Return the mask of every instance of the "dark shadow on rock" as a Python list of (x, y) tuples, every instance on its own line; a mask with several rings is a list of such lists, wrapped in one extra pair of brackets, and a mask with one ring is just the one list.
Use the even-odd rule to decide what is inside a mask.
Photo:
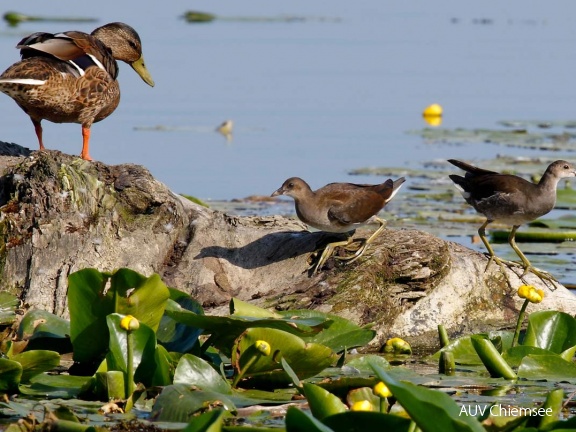
[(28, 156), (33, 152), (29, 149), (14, 143), (9, 143), (0, 141), (0, 156)]
[(292, 231), (269, 233), (260, 238), (244, 246), (237, 248), (228, 248), (220, 246), (211, 246), (203, 248), (195, 258), (196, 259), (211, 257), (224, 259), (236, 266), (246, 269), (252, 269), (261, 267), (288, 259), (294, 258), (300, 255), (311, 253), (321, 249), (329, 243), (347, 238), (346, 234), (336, 234), (320, 232)]

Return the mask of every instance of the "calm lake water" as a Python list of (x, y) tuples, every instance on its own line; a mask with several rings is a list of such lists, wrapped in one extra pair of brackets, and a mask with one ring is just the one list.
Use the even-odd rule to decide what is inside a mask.
[[(445, 109), (443, 128), (494, 128), (499, 120), (576, 120), (576, 87), (573, 82), (576, 65), (576, 4), (567, 0), (550, 3), (514, 0), (505, 2), (415, 1), (316, 2), (297, 0), (289, 2), (249, 1), (196, 2), (189, 7), (177, 2), (155, 2), (139, 11), (136, 2), (79, 2), (68, 0), (28, 3), (5, 0), (2, 8), (40, 16), (78, 16), (98, 18), (98, 23), (29, 22), (16, 27), (0, 26), (0, 66), (2, 70), (19, 58), (14, 46), (24, 35), (37, 31), (90, 30), (110, 21), (124, 21), (136, 28), (142, 37), (146, 63), (157, 84), (151, 89), (126, 65), (121, 65), (122, 104), (111, 117), (93, 126), (91, 157), (109, 164), (134, 163), (143, 165), (175, 191), (217, 201), (272, 193), (288, 176), (301, 176), (315, 188), (332, 181), (379, 182), (380, 177), (348, 177), (347, 170), (368, 166), (417, 168), (429, 160), (490, 158), (500, 153), (527, 157), (537, 152), (487, 144), (431, 145), (406, 132), (426, 127), (420, 112), (430, 103), (440, 103)], [(37, 149), (36, 137), (29, 119), (8, 96), (0, 96), (0, 139)], [(80, 125), (56, 125), (44, 122), (46, 146), (76, 155), (81, 151)], [(188, 24), (180, 16), (191, 8), (216, 14), (220, 19), (208, 24)], [(232, 143), (213, 130), (225, 119), (233, 119), (235, 126)], [(237, 19), (288, 16), (303, 18), (286, 22)]]

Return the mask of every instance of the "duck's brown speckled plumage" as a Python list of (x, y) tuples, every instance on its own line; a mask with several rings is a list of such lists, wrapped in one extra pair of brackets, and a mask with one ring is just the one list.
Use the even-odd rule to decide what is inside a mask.
[(154, 86), (153, 81), (144, 64), (140, 39), (134, 28), (122, 23), (110, 23), (96, 29), (90, 34), (74, 31), (55, 34), (45, 33), (35, 33), (23, 39), (17, 46), (21, 51), (22, 60), (9, 67), (0, 77), (0, 90), (13, 98), (20, 107), (29, 115), (35, 127), (40, 149), (43, 149), (41, 121), (45, 119), (57, 123), (78, 123), (82, 124), (83, 142), (82, 158), (89, 160), (89, 138), (91, 125), (109, 116), (118, 106), (120, 98), (120, 89), (117, 81), (118, 69), (117, 59), (129, 63), (147, 84)]

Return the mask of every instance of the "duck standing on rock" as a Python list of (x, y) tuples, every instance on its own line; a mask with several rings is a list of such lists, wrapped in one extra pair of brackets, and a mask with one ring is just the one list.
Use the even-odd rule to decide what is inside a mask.
[(40, 150), (45, 148), (43, 143), (41, 121), (45, 119), (57, 123), (80, 123), (82, 127), (83, 145), (81, 155), (82, 159), (92, 160), (89, 154), (90, 128), (94, 122), (98, 122), (109, 116), (118, 106), (120, 99), (120, 89), (117, 81), (118, 71), (117, 59), (126, 62), (136, 71), (147, 84), (155, 86), (151, 76), (146, 68), (142, 54), (141, 40), (137, 32), (127, 24), (117, 22), (107, 24), (94, 30), (91, 34), (75, 31), (70, 31), (54, 34), (38, 32), (24, 38), (17, 46), (21, 51), (21, 60), (8, 68), (0, 77), (0, 91), (11, 97), (30, 116), (35, 128)]
[[(461, 161), (450, 159), (448, 162), (465, 171), (465, 176), (453, 175), (449, 176), (461, 193), (464, 199), (478, 212), (485, 216), (486, 220), (478, 230), (480, 238), (488, 251), (489, 259), (486, 270), (492, 261), (496, 262), (502, 267), (504, 261), (496, 256), (485, 234), (485, 228), (491, 223), (496, 221), (513, 226), (508, 239), (510, 245), (522, 261), (523, 272), (521, 278), (529, 272), (533, 273), (542, 280), (555, 281), (553, 277), (546, 272), (535, 269), (516, 244), (515, 235), (518, 228), (523, 224), (534, 220), (548, 213), (554, 208), (556, 201), (556, 189), (560, 179), (576, 176), (576, 171), (574, 165), (564, 160), (558, 160), (549, 165), (538, 183), (533, 183), (518, 176), (491, 171), (476, 167)], [(509, 265), (518, 265), (512, 262), (505, 262)]]
[[(384, 230), (386, 222), (376, 216), (382, 209), (395, 195), (406, 179), (402, 177), (394, 181), (390, 179), (383, 183), (374, 185), (343, 183), (331, 183), (315, 191), (303, 180), (297, 177), (293, 177), (286, 180), (280, 188), (274, 192), (272, 196), (284, 195), (292, 197), (295, 201), (295, 207), (298, 218), (303, 222), (319, 230), (334, 233), (347, 233), (366, 223), (372, 218), (381, 226), (349, 256), (336, 258), (350, 263), (356, 260), (363, 254), (370, 243)], [(347, 251), (352, 239), (328, 244), (317, 263), (314, 272), (319, 270), (334, 251), (335, 247), (344, 246)]]

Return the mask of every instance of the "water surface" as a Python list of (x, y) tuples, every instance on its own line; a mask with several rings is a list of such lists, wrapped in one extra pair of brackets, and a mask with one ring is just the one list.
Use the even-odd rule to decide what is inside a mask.
[[(146, 62), (157, 84), (151, 89), (125, 64), (121, 68), (122, 102), (113, 116), (93, 126), (91, 157), (109, 164), (134, 163), (143, 165), (175, 191), (217, 201), (254, 195), (269, 195), (289, 176), (301, 176), (315, 188), (333, 181), (377, 182), (381, 178), (347, 175), (349, 169), (371, 166), (419, 168), (426, 161), (451, 158), (488, 159), (500, 153), (528, 157), (541, 152), (481, 143), (457, 145), (430, 144), (407, 131), (426, 127), (420, 114), (426, 105), (439, 102), (445, 109), (443, 128), (493, 128), (501, 120), (575, 120), (576, 90), (572, 80), (576, 66), (576, 5), (566, 0), (553, 3), (514, 0), (503, 2), (412, 1), (314, 2), (299, 0), (281, 2), (225, 0), (213, 3), (154, 2), (144, 7), (138, 3), (104, 1), (83, 3), (68, 0), (28, 3), (11, 0), (3, 1), (3, 11), (12, 10), (39, 16), (85, 16), (98, 18), (98, 24), (33, 22), (16, 27), (0, 26), (0, 70), (19, 59), (15, 44), (25, 35), (36, 31), (91, 30), (97, 25), (119, 20), (133, 25), (142, 37)], [(36, 149), (36, 138), (28, 117), (7, 96), (0, 96), (0, 139)], [(81, 151), (80, 125), (56, 125), (44, 122), (46, 146), (76, 155)], [(193, 6), (225, 18), (208, 24), (188, 24), (180, 16)], [(236, 123), (232, 143), (213, 131), (226, 118)], [(277, 17), (289, 15), (306, 19), (283, 22), (232, 19), (236, 17)], [(574, 158), (571, 154), (557, 154), (558, 158)], [(159, 126), (167, 131), (149, 130)]]

